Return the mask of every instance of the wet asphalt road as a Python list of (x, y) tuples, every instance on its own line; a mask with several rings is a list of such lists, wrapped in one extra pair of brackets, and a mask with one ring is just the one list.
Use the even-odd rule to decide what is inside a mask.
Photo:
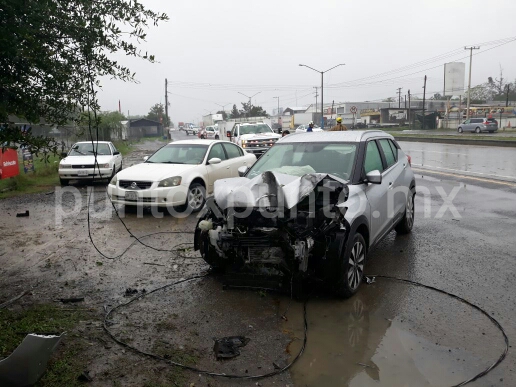
[(516, 182), (516, 150), (512, 148), (485, 146), (457, 145), (412, 142), (400, 141), (403, 150), (412, 157), (412, 163), (414, 167), (419, 168), (447, 173), (460, 173), (475, 177), (492, 178), (508, 181)]
[[(454, 299), (437, 292), (378, 277), (372, 285), (362, 285), (358, 294), (346, 301), (315, 292), (307, 303), (308, 341), (304, 354), (289, 372), (272, 378), (248, 381), (201, 377), (195, 373), (188, 373), (188, 385), (203, 386), (287, 386), (450, 386), (472, 377), (496, 361), (505, 348), (502, 335), (484, 315)], [(499, 321), (512, 343), (516, 340), (515, 312), (516, 308), (516, 237), (516, 183), (472, 176), (466, 177), (434, 169), (415, 169), (417, 187), (415, 228), (410, 235), (398, 236), (393, 232), (370, 254), (366, 267), (366, 274), (399, 277), (430, 285), (462, 297), (482, 308)], [(0, 240), (1, 277), (28, 283), (39, 282), (49, 287), (48, 294), (41, 289), (38, 293), (51, 299), (60, 296), (71, 296), (80, 290), (90, 306), (100, 309), (124, 301), (123, 292), (128, 286), (150, 289), (205, 271), (206, 267), (190, 250), (176, 258), (165, 250), (190, 241), (196, 218), (177, 219), (167, 216), (157, 219), (148, 210), (141, 217), (131, 213), (124, 215), (126, 226), (137, 235), (158, 233), (144, 241), (165, 251), (155, 251), (137, 244), (120, 259), (103, 260), (92, 246), (87, 234), (85, 209), (78, 214), (72, 213), (73, 203), (66, 200), (68, 216), (63, 219), (64, 229), (54, 223), (54, 198), (44, 195), (1, 201), (9, 210), (0, 231), (6, 239)], [(155, 293), (113, 317), (115, 329), (126, 331), (139, 347), (151, 351), (162, 349), (156, 345), (189, 348), (197, 354), (199, 367), (220, 372), (248, 375), (274, 371), (273, 363), (282, 367), (298, 352), (303, 338), (303, 304), (285, 296), (242, 290), (224, 290), (218, 280), (205, 279)], [(104, 253), (115, 256), (133, 241), (112, 213), (92, 220), (92, 238)], [(237, 358), (222, 363), (212, 358), (213, 338), (235, 334), (244, 334), (252, 340)], [(516, 358), (512, 347), (503, 363), (471, 386), (516, 386)], [(120, 359), (128, 358), (115, 346), (98, 350), (98, 361), (88, 365), (95, 377), (92, 386), (112, 385), (113, 380), (102, 374)], [(140, 161), (166, 142), (142, 143), (135, 152), (123, 160), (125, 167)], [(141, 386), (143, 370), (127, 366), (121, 385)], [(102, 209), (104, 187), (97, 186), (95, 204)], [(31, 218), (17, 218), (13, 215), (30, 207)], [(62, 285), (66, 282), (77, 283), (77, 291)], [(440, 150), (420, 154), (428, 160)], [(131, 355), (131, 365), (140, 362), (140, 356)], [(193, 138), (176, 132), (173, 139)], [(476, 152), (470, 163), (470, 168), (477, 167)], [(167, 231), (180, 232), (173, 235), (162, 235)], [(489, 167), (490, 156), (482, 158)], [(408, 151), (410, 144), (400, 143)]]

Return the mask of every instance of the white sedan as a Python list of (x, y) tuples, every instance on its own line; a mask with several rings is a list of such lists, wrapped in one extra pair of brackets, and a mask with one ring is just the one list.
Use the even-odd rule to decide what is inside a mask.
[[(300, 125), (300, 126), (296, 128), (296, 133), (303, 133), (307, 132), (307, 130), (309, 126), (307, 125)], [(314, 132), (320, 132), (324, 130), (317, 126), (314, 126), (312, 130)]]
[(122, 156), (112, 142), (102, 141), (87, 141), (85, 142), (79, 142), (74, 144), (66, 157), (61, 160), (59, 166), (59, 176), (61, 185), (68, 185), (70, 180), (78, 180), (111, 179), (118, 171), (122, 170)]
[(108, 193), (113, 203), (124, 204), (130, 206), (138, 205), (163, 207), (185, 205), (193, 212), (199, 211), (204, 205), (206, 196), (212, 194), (215, 181), (219, 179), (239, 176), (238, 168), (242, 166), (251, 167), (256, 160), (255, 156), (246, 152), (237, 145), (226, 141), (208, 140), (183, 140), (170, 143), (158, 150), (143, 163), (132, 166), (117, 174), (108, 185)]

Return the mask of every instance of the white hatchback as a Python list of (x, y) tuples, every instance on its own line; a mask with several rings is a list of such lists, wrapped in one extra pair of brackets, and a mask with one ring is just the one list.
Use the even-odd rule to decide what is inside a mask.
[(207, 195), (212, 194), (215, 181), (222, 178), (237, 177), (239, 166), (251, 167), (256, 160), (255, 156), (247, 153), (237, 145), (226, 141), (208, 140), (183, 140), (170, 143), (161, 148), (143, 162), (128, 168), (116, 175), (108, 185), (108, 193), (113, 203), (123, 204), (129, 206), (155, 206), (164, 207), (186, 205), (193, 212), (199, 211), (203, 206)]
[(111, 179), (116, 173), (122, 169), (122, 156), (112, 142), (102, 141), (87, 141), (85, 142), (79, 142), (74, 144), (66, 157), (61, 160), (59, 166), (59, 176), (61, 185), (68, 185), (70, 180), (80, 180)]

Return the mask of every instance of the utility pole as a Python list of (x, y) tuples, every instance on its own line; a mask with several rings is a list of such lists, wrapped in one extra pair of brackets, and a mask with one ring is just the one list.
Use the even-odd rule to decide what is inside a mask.
[(509, 91), (510, 87), (508, 83), (506, 86), (507, 91), (506, 92), (506, 107), (508, 107), (509, 97)]
[[(165, 80), (165, 123), (167, 126), (168, 127), (169, 120), (168, 111), (168, 82), (166, 78)], [(170, 131), (167, 135), (168, 137), (169, 135)], [(165, 124), (163, 127), (164, 128)]]
[(318, 87), (314, 87), (316, 90), (315, 96), (316, 98), (315, 111), (317, 114), (318, 110), (318, 106), (317, 102), (318, 98)]
[(405, 95), (404, 98), (404, 104), (406, 110), (407, 108), (407, 95)]
[(426, 89), (426, 85), (427, 77), (425, 74), (424, 81), (424, 87), (423, 85), (424, 90), (423, 97), (423, 103), (422, 120), (422, 128), (424, 131), (425, 127), (425, 105)]
[(408, 91), (408, 114), (409, 128), (410, 130), (411, 124), (411, 99), (410, 88)]
[(470, 118), (469, 117), (470, 111), (470, 96), (471, 84), (472, 64), (472, 51), (475, 50), (480, 49), (480, 47), (470, 46), (472, 47), (464, 47), (465, 50), (470, 50), (470, 56), (469, 75), (468, 87), (467, 106), (466, 119)]
[(401, 87), (397, 89), (398, 91), (398, 100), (399, 104), (398, 108), (401, 108), (401, 92), (402, 88)]

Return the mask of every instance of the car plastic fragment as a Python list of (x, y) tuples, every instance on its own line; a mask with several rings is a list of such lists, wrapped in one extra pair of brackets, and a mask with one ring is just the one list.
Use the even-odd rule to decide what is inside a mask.
[(217, 358), (217, 359), (221, 359), (232, 358), (241, 354), (238, 348), (245, 346), (251, 339), (241, 336), (231, 336), (218, 339), (214, 339), (215, 341), (214, 347), (213, 349)]
[(21, 387), (34, 385), (41, 377), (45, 373), (48, 361), (62, 338), (62, 335), (58, 336), (48, 336), (32, 334), (28, 334), (17, 348), (7, 358), (0, 361), (0, 386), (7, 387)]

